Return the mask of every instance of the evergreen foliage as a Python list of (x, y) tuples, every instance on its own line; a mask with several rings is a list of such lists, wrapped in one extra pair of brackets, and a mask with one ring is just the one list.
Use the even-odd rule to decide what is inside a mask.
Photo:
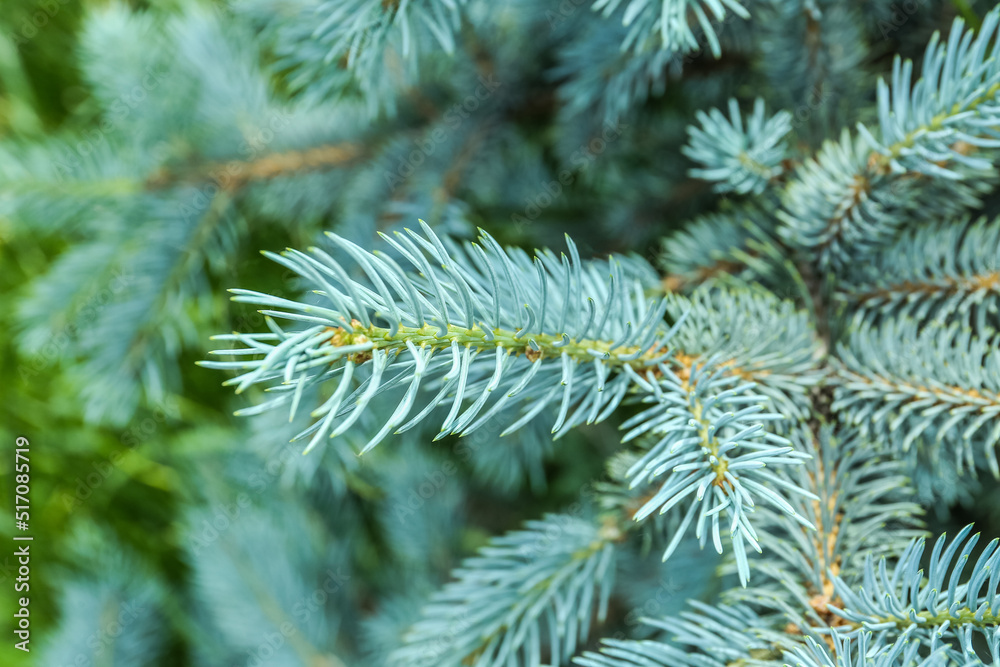
[(470, 0), (174, 0), (140, 8), (121, 2), (87, 4), (75, 32), (78, 88), (59, 121), (47, 120), (30, 90), (32, 53), (19, 26), (0, 35), (0, 85), (13, 102), (0, 106), (0, 299), (10, 319), (1, 369), (14, 379), (2, 435), (33, 440), (33, 516), (58, 586), (38, 585), (39, 664), (465, 667), (965, 667), (1000, 664), (1000, 518), (995, 513), (1000, 466), (1000, 228), (995, 161), (1000, 143), (1000, 9), (973, 2), (851, 3), (844, 0), (566, 0), (560, 3)]

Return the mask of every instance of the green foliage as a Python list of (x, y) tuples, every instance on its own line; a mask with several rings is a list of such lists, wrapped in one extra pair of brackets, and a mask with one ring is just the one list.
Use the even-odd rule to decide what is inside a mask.
[(455, 580), (433, 595), (422, 616), (404, 638), (404, 645), (389, 658), (392, 663), (419, 665), (471, 665), (539, 664), (544, 651), (556, 665), (574, 653), (578, 645), (587, 641), (592, 616), (598, 623), (605, 620), (615, 574), (614, 532), (602, 531), (589, 520), (569, 515), (551, 515), (542, 520), (529, 522), (525, 529), (496, 538), (453, 572)]
[(915, 444), (933, 447), (941, 457), (953, 456), (959, 468), (974, 469), (982, 459), (996, 477), (1000, 475), (995, 448), (1000, 439), (1000, 423), (995, 420), (1000, 411), (1000, 361), (993, 332), (988, 329), (975, 336), (971, 329), (936, 325), (920, 330), (911, 320), (893, 320), (876, 329), (864, 325), (853, 333), (840, 353), (842, 367), (838, 372), (838, 386), (833, 409), (843, 414), (848, 423), (858, 427), (861, 433), (896, 451), (905, 451)]
[[(847, 611), (838, 609), (833, 612), (853, 623), (879, 633), (905, 632), (912, 626), (923, 630), (936, 628), (945, 623), (956, 630), (965, 626), (987, 627), (995, 626), (1000, 603), (997, 593), (998, 540), (994, 539), (983, 551), (966, 576), (964, 569), (979, 538), (978, 533), (967, 540), (972, 527), (967, 525), (947, 546), (944, 534), (937, 539), (924, 573), (921, 561), (924, 549), (924, 539), (914, 540), (895, 562), (895, 571), (889, 576), (884, 558), (877, 564), (869, 557), (864, 572), (864, 586), (857, 592), (851, 590), (838, 578), (833, 581)], [(925, 633), (928, 642), (932, 633)]]
[(728, 192), (761, 194), (770, 180), (777, 178), (782, 172), (781, 164), (787, 154), (782, 140), (791, 129), (791, 113), (781, 112), (765, 120), (764, 103), (763, 98), (756, 98), (754, 109), (744, 128), (737, 100), (729, 100), (729, 119), (715, 108), (707, 114), (701, 111), (697, 115), (701, 128), (690, 128), (691, 141), (684, 149), (685, 155), (704, 167), (690, 171), (691, 175), (704, 180), (717, 182), (714, 188), (717, 192)]
[[(973, 2), (851, 3), (844, 0), (585, 0), (556, 3), (472, 0), (178, 0), (87, 5), (81, 16), (52, 2), (51, 33), (0, 19), (0, 303), (9, 315), (0, 357), (4, 439), (32, 438), (32, 521), (38, 560), (31, 589), (38, 664), (444, 667), (969, 667), (1000, 662), (1000, 538), (993, 503), (1000, 474), (1000, 228), (995, 160), (1000, 141), (1000, 9)], [(45, 109), (51, 63), (59, 62), (60, 102)]]
[[(626, 259), (611, 259), (603, 272), (598, 263), (583, 265), (575, 245), (569, 240), (570, 258), (549, 252), (531, 259), (524, 253), (506, 252), (485, 232), (478, 243), (450, 249), (424, 224), (426, 239), (409, 230), (385, 241), (420, 274), (407, 274), (389, 254), (367, 254), (351, 242), (331, 234), (335, 249), (348, 253), (365, 273), (370, 286), (355, 281), (323, 249), (313, 248), (310, 256), (294, 250), (270, 257), (312, 282), (329, 306), (312, 305), (236, 289), (236, 300), (285, 310), (263, 310), (264, 315), (313, 325), (292, 334), (271, 323), (272, 334), (235, 334), (217, 338), (245, 343), (246, 347), (216, 352), (244, 357), (265, 354), (261, 360), (202, 363), (208, 367), (246, 371), (230, 381), (240, 392), (253, 384), (281, 379), (278, 397), (244, 413), (257, 412), (290, 402), (293, 419), (306, 387), (336, 378), (337, 389), (312, 415), (319, 420), (298, 437), (312, 436), (306, 452), (322, 439), (346, 433), (376, 395), (400, 386), (408, 389), (389, 419), (362, 449), (366, 453), (390, 433), (410, 430), (440, 406), (450, 406), (437, 437), (469, 434), (500, 413), (511, 397), (531, 407), (502, 433), (512, 433), (550, 405), (559, 406), (552, 432), (557, 437), (576, 425), (604, 420), (620, 403), (634, 381), (621, 369), (652, 367), (666, 355), (662, 348), (671, 335), (662, 328), (663, 300), (646, 298), (640, 278), (650, 270)], [(371, 372), (351, 394), (355, 370), (369, 363)], [(417, 404), (419, 391), (424, 383), (436, 389), (433, 399)]]
[[(383, 108), (395, 109), (397, 89), (415, 79), (421, 52), (437, 48), (449, 54), (454, 52), (461, 7), (466, 0), (418, 0), (414, 2), (386, 2), (382, 0), (354, 0), (347, 2), (324, 0), (246, 0), (237, 3), (236, 10), (258, 25), (274, 57), (273, 69), (286, 75), (286, 84), (292, 91), (312, 100), (355, 96), (363, 100), (372, 114)], [(277, 13), (286, 19), (277, 23), (270, 19)]]
[(629, 29), (623, 47), (642, 48), (655, 37), (659, 38), (661, 48), (685, 52), (699, 48), (697, 30), (709, 44), (712, 52), (717, 58), (720, 53), (720, 44), (712, 23), (724, 21), (729, 11), (742, 18), (749, 18), (749, 13), (738, 0), (666, 0), (658, 6), (646, 0), (595, 0), (593, 8), (610, 17), (617, 9), (622, 8), (622, 23)]
[(922, 226), (904, 232), (897, 241), (877, 254), (870, 265), (861, 268), (840, 296), (856, 310), (856, 317), (869, 321), (885, 318), (905, 317), (923, 323), (933, 320), (941, 322), (962, 322), (978, 331), (1000, 327), (997, 301), (1000, 288), (998, 269), (1000, 265), (1000, 225), (983, 218), (974, 221)]

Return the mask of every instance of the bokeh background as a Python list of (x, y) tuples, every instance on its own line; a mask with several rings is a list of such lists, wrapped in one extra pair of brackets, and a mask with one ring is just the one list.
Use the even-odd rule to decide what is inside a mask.
[[(603, 18), (581, 2), (472, 3), (456, 21), (453, 54), (417, 35), (409, 51), (352, 64), (282, 51), (282, 44), (317, 25), (294, 19), (308, 1), (220, 3), (173, 0), (141, 2), (3, 0), (0, 21), (0, 460), (4, 512), (11, 511), (13, 444), (18, 435), (31, 440), (32, 654), (12, 650), (13, 547), (0, 549), (2, 665), (381, 665), (427, 594), (487, 538), (579, 500), (619, 445), (614, 422), (578, 430), (553, 445), (541, 426), (508, 440), (489, 427), (462, 441), (416, 432), (356, 458), (365, 429), (304, 457), (290, 438), (301, 426), (278, 414), (239, 419), (232, 412), (259, 402), (259, 394), (234, 396), (220, 372), (200, 368), (216, 333), (263, 330), (262, 316), (229, 300), (226, 289), (239, 286), (296, 298), (304, 286), (258, 252), (321, 243), (323, 230), (334, 230), (368, 248), (379, 244), (378, 234), (425, 220), (440, 232), (469, 237), (481, 226), (507, 245), (560, 247), (569, 232), (587, 257), (632, 252), (656, 261), (661, 237), (693, 215), (729, 205), (687, 174), (690, 164), (680, 152), (694, 111), (774, 89), (771, 98), (799, 111), (797, 133), (805, 145), (859, 119), (844, 91), (875, 90), (870, 72), (888, 72), (892, 53), (917, 54), (931, 32), (961, 13), (975, 20), (990, 3), (931, 2), (888, 33), (874, 18), (861, 23), (862, 37), (877, 46), (854, 61), (834, 22), (827, 37), (832, 60), (824, 82), (788, 88), (742, 50), (746, 29), (735, 23), (720, 30), (725, 55), (717, 60), (703, 50), (678, 58), (650, 55), (628, 67), (618, 48), (622, 35), (594, 28)], [(691, 552), (674, 573), (638, 566), (624, 607), (667, 614), (688, 597), (710, 598), (720, 588), (709, 555)], [(927, 516), (935, 530), (976, 520), (987, 534), (1000, 534), (998, 497), (972, 484), (955, 486), (952, 504)], [(763, 19), (760, 30), (775, 25), (771, 54), (795, 66), (796, 32)], [(0, 541), (12, 545), (13, 520), (0, 519)], [(267, 638), (286, 620), (296, 627), (276, 644)], [(888, 3), (863, 3), (870, 19)]]

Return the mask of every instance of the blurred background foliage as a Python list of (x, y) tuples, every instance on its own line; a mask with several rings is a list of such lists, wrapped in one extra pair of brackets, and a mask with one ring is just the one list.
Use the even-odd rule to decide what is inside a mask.
[[(85, 238), (76, 228), (40, 229), (33, 221), (0, 214), (0, 434), (4, 506), (9, 509), (13, 439), (22, 434), (31, 440), (32, 640), (34, 663), (11, 648), (12, 548), (0, 553), (2, 664), (243, 665), (256, 640), (245, 635), (276, 620), (252, 617), (265, 599), (280, 598), (293, 609), (334, 572), (340, 577), (328, 599), (307, 612), (292, 652), (259, 664), (337, 665), (334, 650), (378, 666), (426, 594), (445, 580), (450, 569), (491, 536), (573, 503), (619, 446), (614, 423), (576, 430), (553, 446), (540, 431), (526, 442), (400, 439), (361, 458), (334, 444), (303, 459), (298, 445), (285, 444), (297, 428), (271, 416), (238, 420), (232, 411), (255, 402), (221, 386), (217, 374), (194, 365), (211, 347), (212, 332), (261, 329), (263, 322), (252, 310), (229, 302), (225, 289), (238, 286), (280, 295), (297, 295), (300, 288), (283, 268), (260, 257), (257, 250), (306, 245), (332, 227), (366, 245), (380, 232), (424, 218), (451, 233), (468, 234), (481, 225), (504, 243), (534, 247), (561, 244), (562, 233), (571, 232), (586, 257), (633, 251), (653, 260), (662, 236), (711, 203), (707, 185), (685, 175), (690, 163), (678, 152), (694, 110), (721, 105), (729, 96), (751, 97), (768, 77), (746, 60), (735, 34), (720, 61), (703, 54), (685, 63), (684, 81), (669, 79), (669, 62), (635, 87), (649, 89), (616, 111), (587, 103), (609, 80), (590, 81), (571, 66), (609, 53), (606, 45), (569, 40), (574, 30), (584, 34), (593, 13), (583, 10), (553, 25), (542, 16), (558, 4), (512, 2), (504, 18), (537, 32), (511, 30), (522, 42), (496, 43), (463, 24), (457, 39), (480, 44), (482, 61), (494, 59), (503, 88), (499, 111), (461, 129), (463, 145), (426, 171), (386, 201), (384, 172), (375, 158), (359, 161), (319, 182), (277, 184), (289, 191), (254, 194), (267, 205), (243, 203), (237, 207), (232, 251), (221, 269), (196, 261), (197, 299), (149, 307), (185, 311), (196, 329), (167, 361), (174, 374), (155, 397), (138, 385), (125, 387), (135, 403), (114, 419), (91, 417), (96, 382), (67, 320), (48, 322), (47, 336), (25, 343), (25, 316), (36, 282)], [(112, 2), (4, 0), (0, 18), (0, 141), (13, 145), (43, 144), (48, 137), (100, 127), (103, 106), (79, 66), (83, 16)], [(396, 141), (403, 155), (423, 127), (476, 79), (469, 62), (441, 59), (432, 63), (420, 88), (406, 87), (395, 111), (333, 129), (373, 153)], [(679, 579), (646, 564), (635, 567), (630, 604), (665, 613), (691, 595), (709, 599), (718, 588), (711, 559), (694, 552)], [(511, 222), (577, 148), (619, 112), (628, 130), (529, 225)], [(865, 63), (871, 71), (887, 71), (892, 53), (918, 54), (931, 31), (958, 13), (980, 16), (988, 3), (945, 3), (880, 42)], [(985, 534), (1000, 534), (1000, 498), (970, 487), (951, 509), (929, 517), (932, 531), (976, 519)], [(198, 3), (181, 0), (132, 1), (128, 6), (157, 17), (178, 15)], [(345, 191), (332, 205), (294, 208), (295, 188)], [(297, 96), (289, 71), (272, 66), (268, 86), (278, 99)], [(843, 111), (833, 108), (811, 117), (817, 138), (843, 123)], [(436, 492), (414, 502), (412, 491), (429, 481)], [(99, 635), (123, 618), (121, 638)], [(9, 545), (13, 527), (0, 520), (0, 536)], [(38, 193), (41, 216), (57, 206)], [(398, 162), (388, 149), (378, 157), (395, 169)], [(83, 307), (103, 308), (100, 290)], [(80, 618), (103, 618), (96, 626), (74, 625)], [(279, 56), (264, 49), (259, 61), (271, 64)], [(460, 161), (473, 163), (467, 172), (448, 170)], [(226, 526), (221, 539), (212, 538), (213, 524)], [(151, 103), (166, 105), (171, 101), (151, 94)], [(494, 121), (499, 131), (476, 134)], [(342, 113), (334, 101), (326, 113)]]

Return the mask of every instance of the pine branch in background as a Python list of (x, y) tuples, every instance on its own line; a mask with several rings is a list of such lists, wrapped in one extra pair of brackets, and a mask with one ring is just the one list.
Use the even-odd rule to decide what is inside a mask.
[(857, 121), (858, 109), (849, 102), (869, 95), (874, 83), (871, 71), (864, 64), (870, 53), (864, 31), (877, 21), (869, 12), (877, 11), (886, 3), (872, 2), (861, 6), (836, 0), (802, 1), (767, 0), (754, 9), (753, 29), (759, 31), (760, 57), (768, 85), (768, 102), (791, 112), (799, 140), (813, 146), (835, 129)]
[(659, 264), (667, 274), (663, 282), (669, 291), (685, 291), (716, 279), (733, 277), (745, 283), (757, 282), (772, 288), (785, 287), (789, 281), (795, 282), (798, 273), (783, 251), (781, 243), (775, 236), (775, 222), (756, 202), (739, 206), (724, 206), (720, 211), (703, 215), (692, 221), (683, 229), (664, 239)]
[(690, 141), (683, 149), (684, 155), (703, 166), (690, 172), (693, 177), (715, 182), (713, 189), (717, 192), (734, 192), (738, 194), (760, 194), (770, 182), (780, 176), (787, 149), (782, 141), (791, 129), (791, 114), (781, 111), (765, 120), (764, 99), (756, 98), (753, 112), (744, 125), (736, 99), (729, 99), (729, 117), (724, 116), (717, 108), (706, 113), (699, 111), (696, 115), (701, 127), (689, 127)]
[[(90, 418), (125, 424), (143, 399), (159, 404), (180, 386), (176, 361), (198, 338), (197, 327), (212, 317), (216, 307), (208, 277), (231, 271), (249, 211), (239, 209), (242, 188), (262, 180), (283, 178), (300, 170), (325, 170), (351, 163), (351, 150), (335, 150), (296, 160), (283, 150), (335, 141), (352, 127), (349, 113), (335, 123), (321, 121), (317, 111), (268, 100), (266, 82), (256, 67), (246, 33), (223, 25), (217, 15), (204, 10), (174, 18), (160, 31), (150, 17), (114, 6), (92, 17), (84, 32), (85, 75), (95, 86), (104, 124), (96, 136), (60, 138), (38, 155), (38, 147), (8, 154), (5, 211), (26, 225), (81, 238), (74, 249), (60, 257), (47, 274), (34, 284), (34, 297), (20, 314), (23, 346), (30, 353), (68, 332), (64, 357), (80, 361), (80, 383)], [(127, 49), (106, 48), (108, 44), (133, 44), (138, 37), (150, 43), (133, 59)], [(282, 136), (274, 130), (290, 126), (296, 129)], [(55, 198), (58, 207), (39, 207)]]
[[(664, 631), (663, 641), (605, 641), (601, 654), (588, 653), (576, 662), (587, 667), (620, 667), (638, 665), (712, 665), (743, 664), (782, 665), (782, 654), (801, 650), (813, 641), (830, 642), (830, 631), (843, 631), (843, 620), (829, 609), (839, 603), (838, 587), (863, 580), (866, 564), (863, 555), (880, 554), (891, 559), (906, 552), (911, 537), (922, 534), (916, 519), (920, 507), (906, 500), (908, 491), (901, 462), (885, 459), (873, 460), (867, 447), (858, 438), (839, 439), (826, 426), (816, 435), (802, 428), (794, 434), (798, 451), (809, 457), (803, 465), (778, 468), (774, 473), (789, 485), (798, 485), (806, 492), (787, 499), (800, 517), (808, 517), (813, 527), (782, 510), (762, 505), (756, 518), (759, 540), (773, 546), (775, 553), (752, 561), (756, 577), (750, 587), (725, 592), (722, 604), (713, 607), (697, 603), (680, 617), (643, 618), (645, 625)], [(727, 569), (739, 569), (739, 561), (730, 556)], [(640, 656), (653, 660), (652, 664), (640, 661)]]
[(760, 519), (762, 539), (776, 546), (776, 556), (756, 565), (765, 576), (764, 582), (745, 591), (735, 591), (730, 597), (739, 604), (752, 604), (772, 612), (765, 616), (774, 630), (794, 628), (794, 633), (820, 639), (827, 627), (838, 627), (838, 619), (829, 612), (828, 605), (836, 603), (835, 581), (859, 581), (864, 569), (864, 554), (893, 558), (904, 552), (910, 539), (920, 534), (920, 506), (907, 500), (909, 490), (904, 464), (893, 459), (872, 457), (864, 441), (852, 435), (840, 439), (826, 426), (818, 434), (798, 432), (799, 450), (811, 456), (804, 466), (780, 470), (778, 474), (814, 494), (816, 501), (800, 496), (790, 500), (797, 512), (811, 521), (816, 530), (805, 530), (802, 524), (779, 512), (766, 511)]
[(558, 112), (567, 119), (591, 124), (614, 123), (627, 115), (629, 110), (666, 91), (668, 74), (680, 72), (682, 61), (675, 52), (663, 49), (653, 49), (639, 54), (622, 53), (621, 44), (627, 29), (609, 30), (610, 21), (588, 15), (586, 19), (579, 19), (564, 28), (568, 34), (567, 42), (558, 53), (558, 63), (550, 73), (551, 78), (561, 82), (558, 93), (563, 104)]
[[(345, 545), (332, 546), (320, 542), (315, 520), (303, 514), (299, 508), (278, 503), (264, 510), (251, 507), (238, 508), (243, 515), (233, 516), (221, 531), (216, 517), (206, 513), (191, 517), (192, 533), (199, 538), (192, 543), (190, 556), (201, 604), (210, 611), (209, 628), (214, 642), (201, 648), (205, 664), (228, 662), (241, 655), (256, 659), (265, 657), (273, 664), (328, 664), (337, 667), (347, 664), (328, 649), (330, 636), (335, 637), (342, 619), (339, 611), (350, 594), (351, 570), (345, 566)], [(300, 538), (296, 542), (282, 539), (286, 527), (292, 527)], [(278, 516), (268, 515), (272, 508), (281, 512)], [(280, 644), (273, 640), (274, 635), (281, 638)]]
[(871, 149), (864, 137), (853, 137), (844, 129), (838, 141), (828, 140), (815, 156), (802, 165), (781, 193), (782, 208), (777, 214), (782, 223), (778, 233), (788, 245), (802, 248), (818, 261), (822, 269), (843, 271), (861, 258), (866, 258), (893, 238), (903, 221), (916, 215), (939, 219), (950, 218), (977, 204), (974, 191), (963, 182), (950, 181), (930, 186), (923, 179), (883, 173), (869, 169)]
[(986, 331), (983, 338), (957, 326), (932, 326), (920, 331), (912, 321), (895, 320), (876, 329), (865, 326), (853, 334), (839, 352), (841, 365), (837, 373), (836, 399), (832, 407), (847, 423), (891, 450), (901, 452), (913, 446), (930, 448), (936, 457), (953, 459), (960, 470), (972, 471), (984, 465), (996, 476), (1000, 476), (996, 451), (1000, 436), (1000, 423), (995, 420), (1000, 411), (1000, 358), (993, 333)]
[[(169, 637), (168, 623), (163, 612), (165, 593), (160, 584), (126, 546), (108, 539), (108, 535), (92, 530), (78, 530), (71, 536), (73, 553), (80, 566), (92, 568), (93, 576), (79, 577), (76, 573), (62, 572), (60, 579), (67, 586), (62, 618), (41, 647), (42, 663), (56, 665), (79, 663), (101, 664), (113, 661), (120, 664), (159, 660), (163, 657)], [(30, 593), (30, 585), (21, 593)]]
[(679, 52), (687, 52), (700, 48), (697, 29), (707, 41), (713, 55), (718, 58), (721, 52), (715, 24), (723, 22), (729, 12), (743, 19), (749, 18), (750, 14), (738, 0), (666, 0), (661, 3), (651, 3), (644, 0), (595, 0), (592, 8), (610, 17), (619, 7), (623, 7), (622, 24), (629, 29), (622, 45), (623, 49), (643, 50), (649, 41), (658, 41), (661, 49)]
[[(0, 368), (17, 382), (0, 427), (63, 443), (31, 480), (91, 542), (42, 512), (50, 553), (67, 567), (65, 593), (41, 590), (32, 618), (60, 618), (45, 638), (44, 663), (443, 667), (972, 667), (1000, 660), (999, 543), (972, 534), (997, 535), (994, 501), (1000, 428), (997, 192), (1000, 9), (967, 2), (662, 0), (510, 0), (247, 0), (211, 8), (193, 0), (173, 0), (136, 11), (116, 2), (86, 8), (77, 41), (78, 89), (51, 90), (44, 31), (25, 42), (19, 14), (0, 16), (0, 85), (38, 98), (0, 105), (4, 117), (55, 95), (66, 114), (4, 124), (0, 147), (0, 302), (15, 323)], [(100, 651), (90, 639), (130, 596), (145, 609)], [(228, 331), (212, 360), (195, 366), (213, 332)]]
[(784, 191), (784, 238), (813, 252), (822, 264), (840, 269), (888, 240), (897, 230), (913, 203), (935, 207), (923, 214), (950, 217), (962, 211), (953, 203), (969, 202), (971, 191), (960, 185), (952, 197), (942, 197), (940, 192), (923, 192), (914, 198), (914, 185), (928, 178), (949, 182), (971, 179), (973, 188), (992, 168), (987, 155), (998, 145), (989, 124), (995, 123), (998, 71), (994, 36), (1000, 16), (995, 9), (985, 18), (977, 35), (966, 30), (962, 20), (955, 20), (946, 43), (935, 36), (928, 45), (923, 61), (921, 78), (911, 87), (913, 64), (895, 59), (891, 84), (880, 81), (878, 89), (879, 137), (864, 124), (858, 124), (858, 140), (851, 139), (845, 130), (838, 145), (830, 142)]
[(876, 322), (891, 318), (908, 318), (920, 323), (932, 321), (941, 323), (962, 322), (978, 333), (1000, 327), (998, 315), (998, 297), (1000, 293), (1000, 224), (982, 218), (978, 220), (920, 227), (905, 234), (874, 257), (871, 266), (861, 268), (839, 296), (850, 306), (859, 320)]
[(964, 21), (956, 19), (945, 43), (935, 32), (924, 55), (920, 80), (912, 81), (912, 63), (895, 57), (890, 84), (881, 79), (878, 88), (879, 138), (860, 123), (857, 129), (871, 144), (879, 155), (879, 167), (894, 173), (912, 172), (952, 179), (962, 176), (948, 167), (953, 163), (975, 170), (986, 170), (993, 166), (988, 158), (974, 155), (975, 151), (1000, 147), (994, 126), (1000, 109), (997, 98), (1000, 87), (1000, 66), (996, 65), (1000, 48), (995, 39), (1000, 19), (1000, 13), (995, 10), (987, 14), (975, 33), (965, 29)]
[(470, 664), (483, 667), (510, 664), (562, 664), (589, 635), (592, 615), (599, 622), (604, 621), (615, 573), (615, 542), (621, 534), (612, 528), (604, 529), (576, 516), (551, 515), (542, 520), (529, 522), (524, 529), (496, 538), (475, 557), (467, 560), (454, 573), (456, 580), (435, 594), (405, 638), (405, 644), (389, 659), (395, 664), (449, 667)]
[[(421, 53), (431, 49), (439, 49), (449, 55), (454, 53), (464, 0), (418, 0), (414, 2), (388, 2), (381, 0), (352, 0), (345, 2), (318, 0), (242, 0), (235, 9), (258, 26), (276, 56), (273, 70), (287, 74), (288, 87), (308, 100), (317, 101), (355, 96), (361, 100), (372, 115), (383, 109), (395, 111), (399, 89), (416, 80)], [(277, 14), (287, 18), (276, 23), (270, 19)]]
[[(746, 607), (730, 607), (723, 610), (717, 610), (695, 603), (695, 610), (683, 613), (681, 619), (674, 619), (668, 624), (654, 624), (675, 636), (675, 642), (607, 640), (601, 653), (586, 652), (573, 662), (582, 667), (636, 667), (641, 666), (722, 667), (768, 651), (767, 643), (754, 638), (745, 630), (757, 627), (758, 619), (753, 611)], [(687, 651), (693, 646), (704, 650), (704, 654)]]

